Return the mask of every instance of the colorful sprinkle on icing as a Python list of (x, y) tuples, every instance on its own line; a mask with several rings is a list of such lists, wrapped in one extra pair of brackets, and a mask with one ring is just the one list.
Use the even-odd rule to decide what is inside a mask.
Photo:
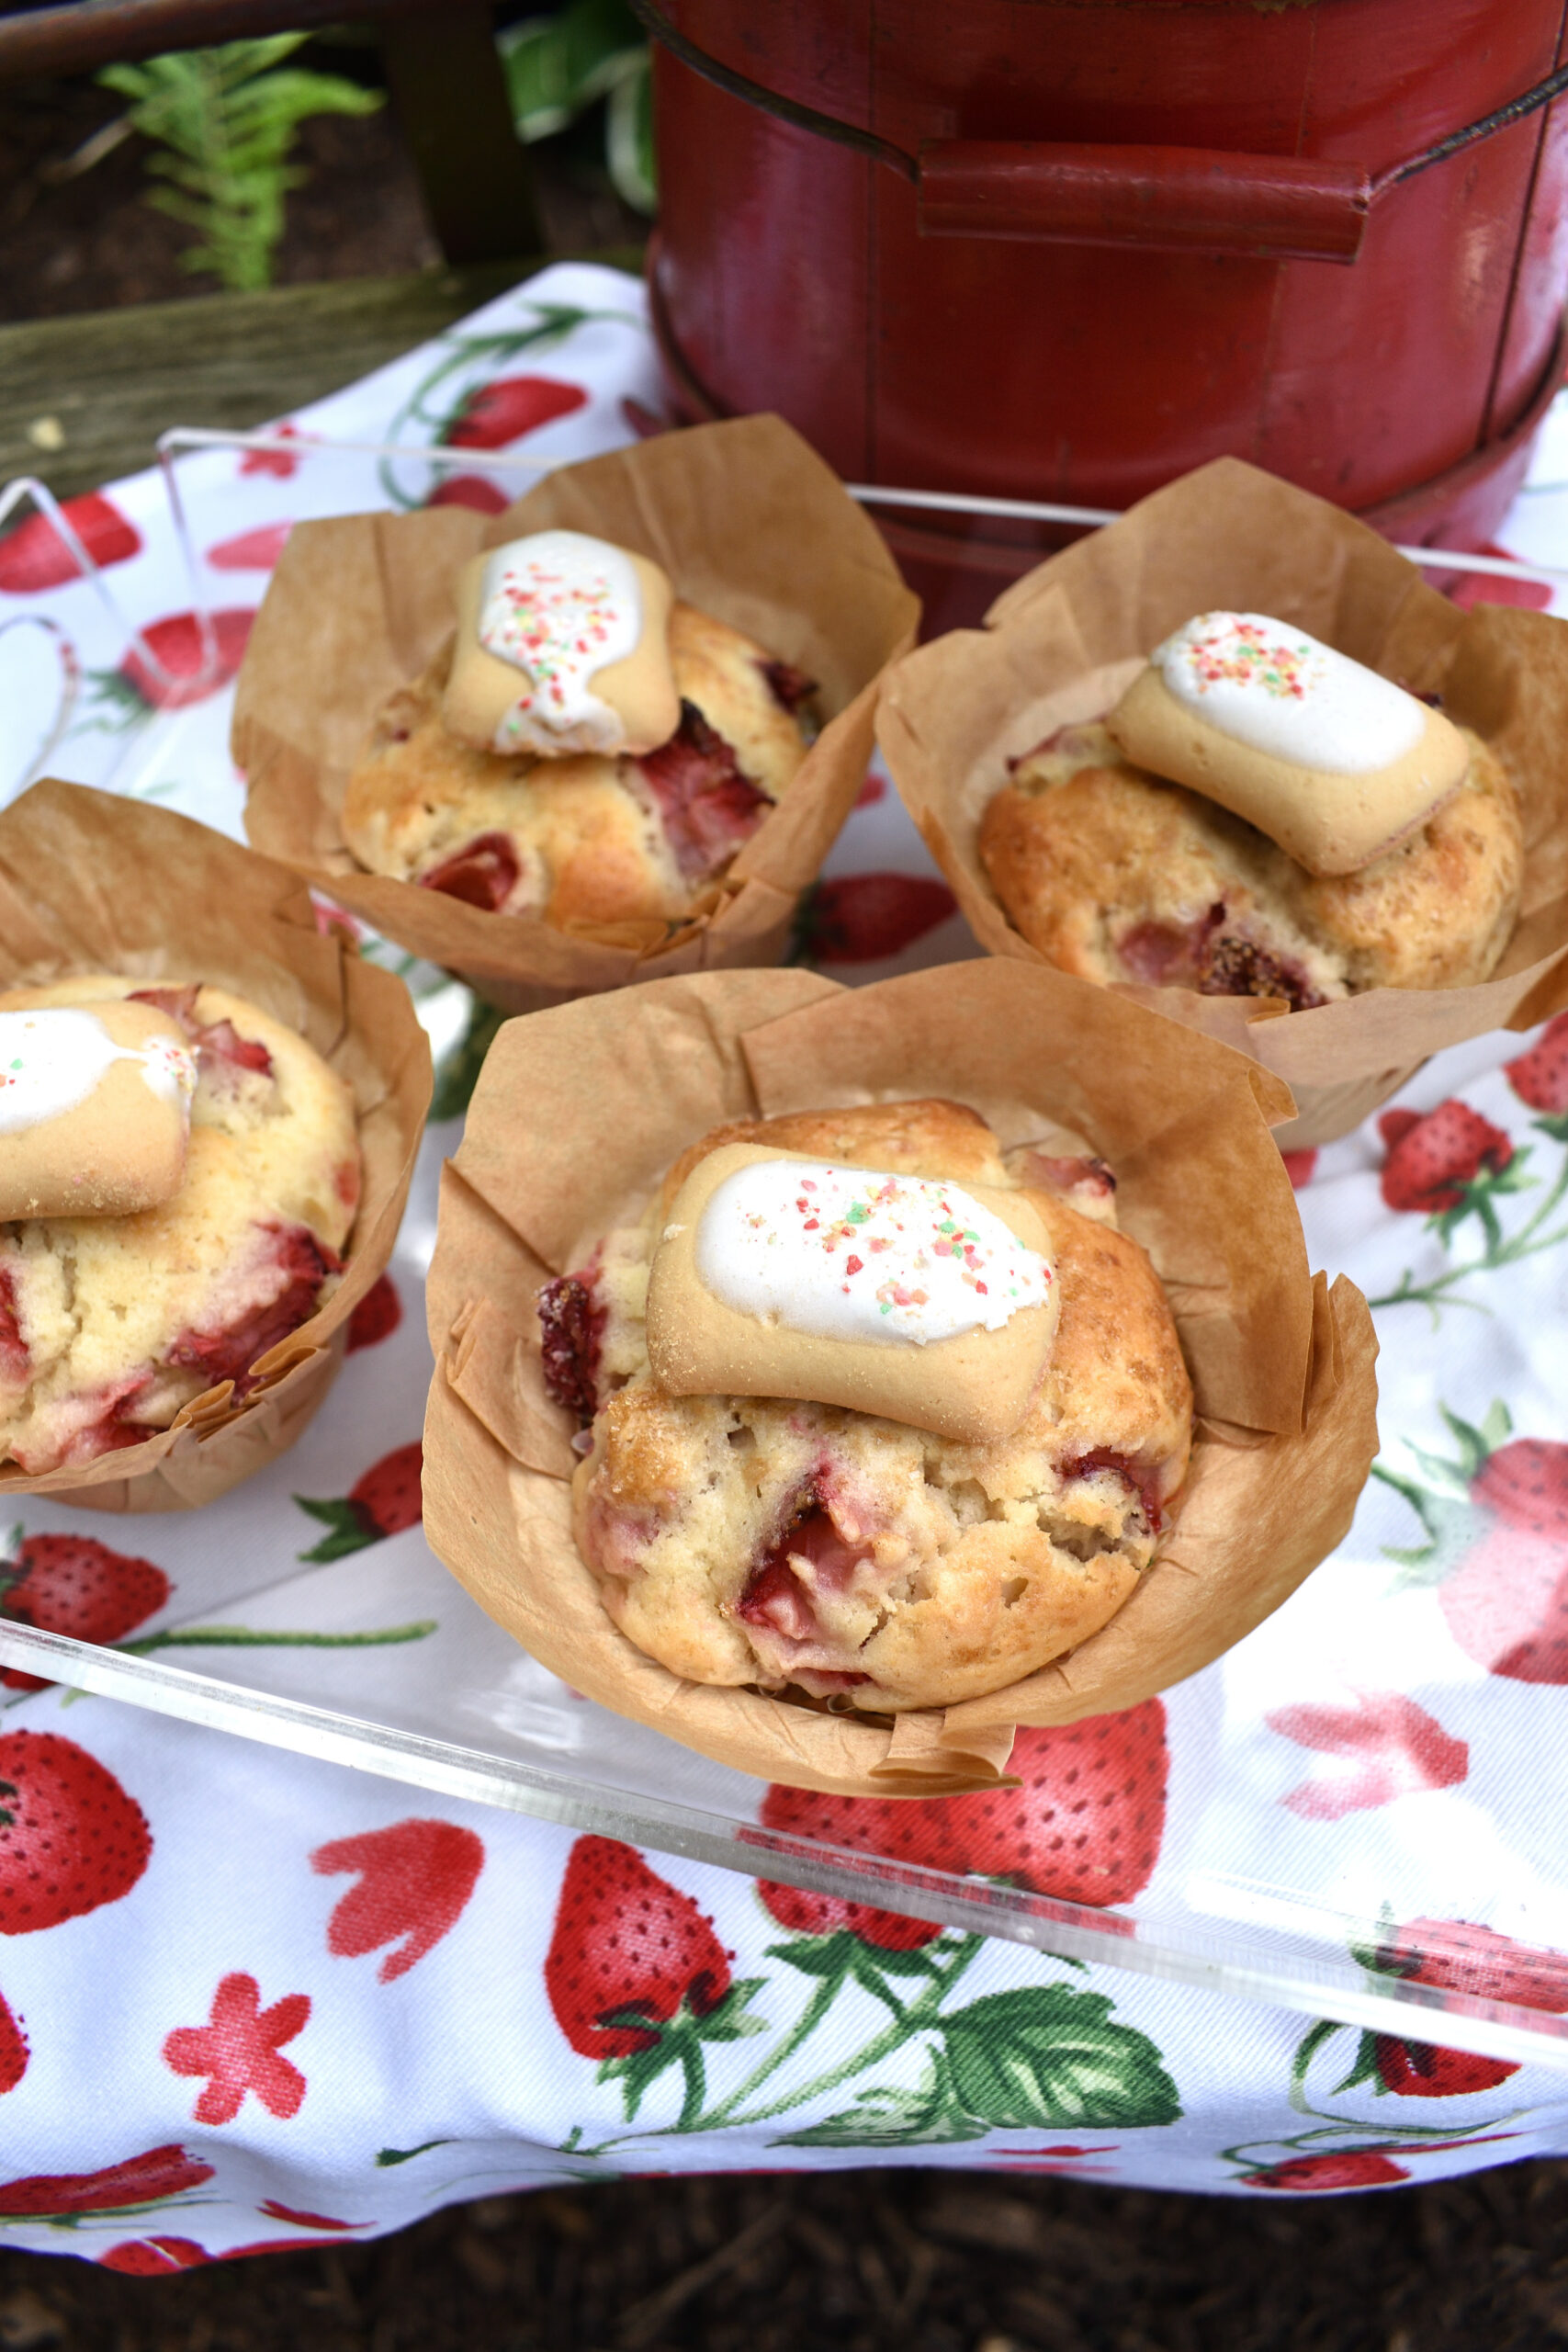
[(116, 1044), (96, 1014), (86, 1008), (52, 1008), (0, 1011), (0, 1135), (18, 1135), (79, 1106), (96, 1089), (113, 1064), (125, 1059), (138, 1064), (152, 1093), (169, 1105), (188, 1102), (196, 1086), (196, 1067), (189, 1050), (173, 1039), (155, 1037), (141, 1048)]
[(956, 1186), (926, 1180), (814, 1164), (769, 1160), (739, 1169), (718, 1186), (704, 1209), (695, 1238), (695, 1269), (705, 1286), (734, 1310), (824, 1339), (923, 1345), (978, 1329), (999, 1329), (1020, 1310), (1046, 1302), (1054, 1277), (1049, 1261), (1025, 1246), (1000, 1217)]
[(1389, 765), (1415, 748), (1427, 729), (1424, 706), (1393, 684), (1307, 633), (1263, 615), (1218, 611), (1197, 616), (1158, 647), (1151, 657), (1172, 697), (1239, 742), (1297, 765), (1338, 774), (1359, 774)]
[(498, 752), (615, 752), (626, 741), (621, 716), (588, 690), (595, 673), (631, 655), (642, 631), (642, 599), (635, 565), (625, 550), (582, 533), (556, 529), (506, 544), (490, 555), (481, 579), (478, 639), (484, 650), (522, 672), (527, 683), (497, 727), (493, 741)]

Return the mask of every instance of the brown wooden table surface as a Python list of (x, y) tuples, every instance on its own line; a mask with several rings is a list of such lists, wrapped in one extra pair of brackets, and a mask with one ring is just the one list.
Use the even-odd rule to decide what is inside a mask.
[[(0, 327), (0, 484), (20, 473), (36, 476), (67, 497), (151, 464), (157, 435), (175, 424), (246, 431), (294, 411), (385, 364), (541, 268), (545, 256), (457, 268), (442, 267), (399, 277), (328, 281), (250, 294), (230, 294), (21, 322)], [(636, 272), (642, 257), (636, 248), (615, 248), (580, 256)]]

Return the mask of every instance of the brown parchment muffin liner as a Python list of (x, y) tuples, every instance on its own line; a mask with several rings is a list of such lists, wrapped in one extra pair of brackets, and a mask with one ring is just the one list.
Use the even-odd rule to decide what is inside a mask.
[[(526, 496), (492, 518), (453, 507), (299, 524), (291, 534), (254, 628), (237, 690), (232, 754), (248, 777), (248, 837), (406, 948), (454, 971), (493, 1004), (518, 1012), (648, 979), (710, 968), (777, 964), (786, 951), (793, 916), (862, 787), (872, 749), (875, 681), (886, 663), (913, 643), (919, 610), (875, 529), (806, 443), (777, 417), (755, 416), (682, 431), (552, 473)], [(675, 929), (658, 921), (568, 932), (532, 915), (503, 915), (360, 867), (342, 839), (341, 811), (347, 781), (379, 703), (425, 667), (453, 627), (456, 574), (478, 550), (549, 527), (568, 527), (609, 539), (660, 562), (681, 597), (738, 628), (818, 682), (817, 707), (827, 722), (780, 803)]]
[[(842, 1793), (939, 1795), (998, 1784), (1019, 1724), (1049, 1724), (1127, 1707), (1200, 1669), (1269, 1615), (1344, 1535), (1376, 1449), (1374, 1340), (1367, 1304), (1350, 1282), (1309, 1275), (1299, 1216), (1268, 1121), (1290, 1115), (1289, 1090), (1252, 1059), (1055, 968), (998, 960), (939, 968), (852, 990), (803, 971), (702, 975), (560, 1009), (502, 1027), (481, 1073), (460, 1151), (446, 1171), (427, 1301), (436, 1365), (424, 1430), (425, 1532), (440, 1556), (497, 1623), (572, 1688), (722, 1762), (766, 1780)], [(974, 1106), (1009, 1147), (1031, 1139), (1103, 1155), (1117, 1171), (1120, 1221), (1151, 1253), (1175, 1312), (1195, 1390), (1199, 1427), (1188, 1482), (1155, 1562), (1116, 1617), (1069, 1656), (989, 1696), (890, 1718), (833, 1713), (749, 1690), (690, 1684), (637, 1650), (612, 1623), (570, 1532), (574, 1420), (543, 1387), (536, 1293), (555, 1273), (581, 1264), (602, 1233), (637, 1213), (682, 1149), (722, 1120), (935, 1094)]]
[(203, 825), (163, 808), (51, 779), (39, 784), (0, 814), (0, 989), (35, 985), (81, 971), (115, 973), (159, 983), (205, 982), (233, 991), (299, 1032), (354, 1091), (363, 1191), (340, 1282), (321, 1308), (256, 1361), (257, 1386), (237, 1406), (227, 1380), (186, 1405), (170, 1429), (85, 1463), (29, 1476), (12, 1464), (0, 1468), (0, 1494), (45, 1493), (82, 1507), (136, 1513), (199, 1507), (221, 1495), (293, 1444), (321, 1403), (341, 1362), (349, 1315), (387, 1265), (398, 1232), (433, 1088), (430, 1049), (403, 982), (362, 960), (339, 932), (321, 936), (307, 888), (294, 875)]
[(1492, 744), (1518, 787), (1523, 804), (1525, 876), (1519, 922), (1494, 978), (1472, 987), (1426, 991), (1378, 989), (1301, 1012), (1267, 1001), (1119, 984), (1117, 991), (1242, 1048), (1287, 1080), (1299, 1114), (1279, 1136), (1285, 1149), (1328, 1141), (1350, 1131), (1438, 1049), (1500, 1027), (1525, 1028), (1568, 1005), (1568, 627), (1556, 617), (1490, 604), (1462, 614), (1372, 530), (1336, 507), (1236, 459), (1224, 458), (1190, 473), (1024, 576), (990, 608), (984, 629), (953, 632), (902, 661), (885, 679), (876, 732), (897, 786), (981, 944), (990, 954), (1044, 963), (1004, 911), (977, 854), (979, 820), (1015, 759), (1061, 726), (1104, 714), (1166, 635), (1208, 609), (1258, 610), (1299, 626), (1416, 693), (1441, 693), (1446, 712)]

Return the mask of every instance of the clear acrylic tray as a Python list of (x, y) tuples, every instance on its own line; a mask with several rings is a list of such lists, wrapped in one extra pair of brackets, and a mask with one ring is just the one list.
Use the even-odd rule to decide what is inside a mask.
[[(1365, 1969), (1355, 1956), (1387, 1934), (1366, 1880), (1347, 1879), (1334, 1895), (1237, 1831), (1256, 1776), (1256, 1760), (1227, 1727), (1223, 1666), (1166, 1695), (1172, 1771), (1163, 1849), (1150, 1885), (1110, 1911), (869, 1855), (761, 1825), (761, 1786), (587, 1702), (520, 1653), (446, 1574), (413, 1525), (335, 1557), (316, 1558), (326, 1521), (296, 1499), (339, 1499), (370, 1460), (418, 1437), (430, 1364), (420, 1310), (440, 1164), (461, 1131), (454, 1120), (432, 1127), (392, 1272), (404, 1308), (400, 1329), (351, 1360), (321, 1415), (289, 1455), (201, 1514), (119, 1521), (28, 1498), (16, 1510), (28, 1532), (85, 1532), (119, 1550), (151, 1555), (173, 1584), (168, 1606), (118, 1645), (99, 1647), (0, 1620), (0, 1666), (361, 1770), (903, 1913), (1377, 2030), (1568, 2070), (1568, 2018)], [(0, 788), (7, 797), (44, 769), (161, 801), (242, 838), (243, 789), (227, 755), (232, 654), (222, 615), (259, 601), (265, 567), (237, 571), (231, 548), (254, 531), (255, 471), (288, 487), (280, 520), (423, 503), (445, 469), (497, 481), (514, 496), (541, 469), (516, 458), (283, 437), (176, 433), (165, 435), (161, 469), (115, 488), (150, 542), (158, 537), (192, 624), (172, 670), (157, 628), (132, 629), (114, 574), (95, 571), (74, 589), (68, 636), (53, 602), (0, 611), (0, 631), (41, 629), (55, 648), (58, 687), (39, 689), (36, 639), (26, 694), (6, 704), (6, 639), (0, 633), (0, 707), (12, 710), (9, 740), (0, 740)], [(886, 792), (841, 841), (828, 869), (931, 870), (895, 796)], [(366, 949), (409, 978), (439, 1059), (459, 1058), (474, 1006), (446, 977), (372, 939)], [(956, 921), (930, 934), (895, 969), (975, 952)], [(1403, 1918), (1434, 1912), (1414, 1880), (1382, 1891)], [(1561, 582), (1568, 573), (1466, 556), (1454, 563)], [(1531, 1922), (1531, 1940), (1568, 1946), (1568, 1891), (1558, 1927)], [(1010, 510), (1089, 523), (1100, 514), (1021, 505)], [(48, 495), (17, 484), (0, 510), (28, 499), (48, 514)], [(1355, 1558), (1319, 1572), (1354, 1575)], [(1440, 1916), (1464, 1917), (1450, 1893)]]

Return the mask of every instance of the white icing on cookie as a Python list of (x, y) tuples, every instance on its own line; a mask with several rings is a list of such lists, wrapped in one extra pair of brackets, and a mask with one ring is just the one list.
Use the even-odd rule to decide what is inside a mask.
[(732, 1310), (826, 1340), (925, 1345), (979, 1329), (998, 1330), (1019, 1311), (1045, 1303), (1054, 1276), (1047, 1260), (1027, 1248), (999, 1217), (957, 1186), (938, 1182), (837, 1168), (825, 1163), (766, 1160), (739, 1169), (718, 1186), (702, 1213), (694, 1246), (696, 1272), (705, 1287)]
[(481, 579), (478, 639), (484, 650), (524, 673), (528, 683), (496, 728), (493, 747), (500, 752), (615, 752), (626, 739), (622, 716), (589, 690), (592, 674), (632, 655), (642, 630), (642, 594), (634, 564), (625, 550), (588, 535), (564, 529), (543, 532), (502, 546), (490, 554)]
[(1197, 616), (1154, 650), (1151, 660), (1175, 700), (1239, 742), (1299, 766), (1341, 774), (1359, 774), (1388, 766), (1416, 748), (1427, 726), (1427, 710), (1415, 697), (1366, 667), (1298, 629), (1262, 615), (1220, 611)]
[(172, 1106), (189, 1101), (196, 1086), (196, 1066), (190, 1052), (174, 1041), (156, 1037), (144, 1049), (118, 1045), (93, 1012), (76, 1008), (0, 1011), (0, 1135), (21, 1134), (78, 1107), (94, 1092), (113, 1063), (125, 1059), (140, 1064), (143, 1079), (157, 1100)]

